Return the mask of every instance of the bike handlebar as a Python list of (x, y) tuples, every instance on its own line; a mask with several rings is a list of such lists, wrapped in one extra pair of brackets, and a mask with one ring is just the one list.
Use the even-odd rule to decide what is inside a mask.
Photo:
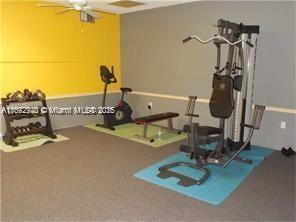
[(112, 83), (116, 83), (117, 81), (117, 80), (114, 74), (113, 66), (112, 65), (112, 69), (111, 73), (110, 70), (105, 66), (100, 66), (100, 72), (101, 80), (106, 83), (108, 84)]

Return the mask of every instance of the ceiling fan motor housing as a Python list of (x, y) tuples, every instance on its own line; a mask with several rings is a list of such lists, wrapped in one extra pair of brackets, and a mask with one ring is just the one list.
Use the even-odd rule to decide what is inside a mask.
[(80, 11), (80, 18), (81, 22), (95, 23), (95, 18), (87, 13), (83, 11)]

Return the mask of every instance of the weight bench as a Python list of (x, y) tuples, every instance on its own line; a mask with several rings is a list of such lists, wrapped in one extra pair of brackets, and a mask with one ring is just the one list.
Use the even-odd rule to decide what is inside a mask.
[(173, 128), (173, 124), (172, 119), (179, 116), (179, 114), (177, 113), (171, 112), (167, 112), (165, 113), (161, 113), (153, 115), (142, 117), (138, 118), (133, 121), (137, 124), (139, 124), (144, 125), (143, 132), (143, 134), (141, 135), (134, 135), (135, 138), (150, 142), (150, 143), (154, 142), (154, 139), (152, 137), (148, 137), (147, 134), (148, 129), (148, 125), (153, 123), (156, 122), (166, 120), (168, 121), (168, 130), (172, 132), (175, 132), (180, 135), (181, 131), (175, 130)]

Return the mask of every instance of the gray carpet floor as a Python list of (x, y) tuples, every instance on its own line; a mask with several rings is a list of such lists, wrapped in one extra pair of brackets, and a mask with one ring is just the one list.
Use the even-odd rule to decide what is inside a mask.
[(113, 221), (238, 221), (295, 221), (295, 157), (289, 158), (282, 156), (279, 152), (275, 152), (260, 165), (251, 174), (225, 202), (218, 206), (213, 206), (172, 191), (138, 179), (132, 175), (137, 172), (177, 152), (180, 142), (157, 149), (133, 142), (97, 132), (83, 127), (77, 127), (59, 131), (59, 133), (69, 137), (69, 141), (53, 144), (49, 144), (41, 147), (10, 153), (1, 153), (1, 221), (30, 221), (34, 220), (47, 221), (57, 220), (62, 221), (102, 221), (106, 220)]

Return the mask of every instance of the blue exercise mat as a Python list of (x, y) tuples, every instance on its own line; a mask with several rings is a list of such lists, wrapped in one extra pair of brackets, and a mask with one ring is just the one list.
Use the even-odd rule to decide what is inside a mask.
[[(243, 181), (252, 171), (258, 165), (267, 157), (272, 154), (273, 150), (257, 146), (252, 146), (251, 150), (242, 152), (240, 156), (250, 159), (254, 162), (251, 164), (242, 163), (234, 160), (225, 168), (209, 164), (205, 167), (211, 171), (211, 175), (205, 183), (201, 185), (194, 185), (187, 188), (177, 184), (179, 179), (173, 177), (166, 179), (162, 179), (157, 176), (159, 167), (174, 162), (182, 162), (182, 161), (194, 163), (196, 161), (191, 161), (186, 155), (185, 153), (178, 153), (164, 160), (141, 171), (135, 174), (136, 177), (160, 186), (176, 191), (196, 199), (204, 201), (211, 204), (217, 205), (222, 203)], [(176, 172), (198, 179), (203, 173), (188, 167), (181, 166), (173, 169)]]

